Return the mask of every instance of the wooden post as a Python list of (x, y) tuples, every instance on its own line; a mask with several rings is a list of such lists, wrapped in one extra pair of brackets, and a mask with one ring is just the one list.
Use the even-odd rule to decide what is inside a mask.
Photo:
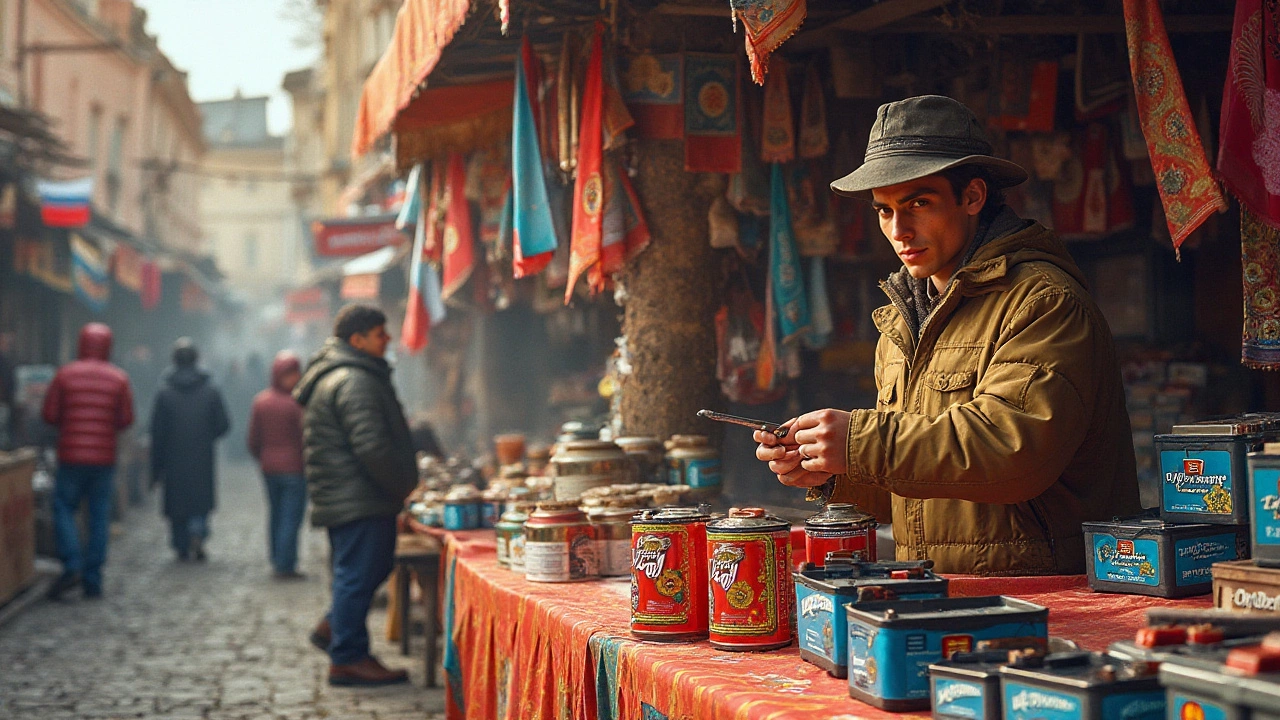
[(623, 329), (631, 359), (632, 373), (623, 383), (620, 410), (624, 434), (654, 436), (664, 440), (677, 432), (720, 436), (713, 424), (696, 417), (697, 410), (722, 404), (715, 375), (716, 352), (714, 317), (720, 302), (720, 267), (709, 243), (708, 210), (713, 199), (726, 190), (723, 175), (684, 172), (683, 144), (676, 141), (640, 141), (637, 151), (639, 172), (635, 182), (652, 236), (652, 243), (628, 268), (623, 279), (626, 293)]

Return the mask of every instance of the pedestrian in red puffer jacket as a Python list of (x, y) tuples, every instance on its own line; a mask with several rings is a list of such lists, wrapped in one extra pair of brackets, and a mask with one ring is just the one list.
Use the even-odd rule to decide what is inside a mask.
[(286, 351), (276, 355), (271, 372), (271, 386), (257, 395), (253, 401), (247, 440), (250, 453), (259, 462), (265, 481), (269, 504), (269, 554), (277, 579), (297, 579), (303, 577), (297, 570), (298, 533), (305, 513), (307, 498), (306, 482), (303, 473), (303, 410), (291, 394), (301, 375), (301, 365), (298, 356)]
[[(84, 596), (90, 598), (100, 597), (102, 590), (101, 565), (105, 563), (118, 433), (133, 423), (133, 402), (128, 376), (119, 368), (109, 362), (112, 342), (111, 330), (101, 323), (89, 323), (80, 332), (78, 359), (62, 367), (47, 390), (42, 414), (45, 422), (59, 429), (57, 449), (58, 463), (54, 499), (54, 519), (58, 551), (64, 566), (63, 575), (49, 592), (55, 600), (79, 582), (83, 582)], [(89, 535), (82, 551), (74, 514), (85, 496), (89, 499)]]

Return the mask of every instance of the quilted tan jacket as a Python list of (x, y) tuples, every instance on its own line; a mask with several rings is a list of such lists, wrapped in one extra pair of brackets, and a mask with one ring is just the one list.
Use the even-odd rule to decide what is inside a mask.
[(881, 333), (875, 365), (877, 408), (852, 411), (848, 446), (849, 475), (837, 477), (833, 501), (855, 501), (884, 517), (891, 502), (894, 537), (899, 560), (932, 558), (939, 572), (996, 575), (1083, 573), (1085, 558), (1081, 522), (1133, 514), (1139, 510), (1134, 449), (1121, 379), (1109, 327), (1083, 285), (1081, 273), (1056, 236), (1038, 224), (984, 245), (955, 277), (924, 326), (918, 343), (894, 303), (877, 309), (872, 316)]

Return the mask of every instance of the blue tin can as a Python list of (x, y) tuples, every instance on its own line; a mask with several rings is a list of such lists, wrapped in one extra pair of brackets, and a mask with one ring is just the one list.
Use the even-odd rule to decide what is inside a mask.
[(1246, 459), (1247, 454), (1262, 449), (1263, 442), (1279, 439), (1280, 426), (1275, 413), (1254, 413), (1173, 426), (1173, 433), (1154, 436), (1158, 451), (1161, 483), (1160, 518), (1177, 523), (1248, 524), (1250, 511)]
[(1002, 712), (999, 669), (1008, 661), (1008, 651), (989, 651), (974, 653), (956, 653), (948, 660), (930, 665), (929, 669), (932, 709), (932, 717), (938, 720), (1002, 720)]
[(489, 529), (495, 527), (501, 515), (501, 501), (495, 500), (484, 500), (478, 504), (479, 520), (479, 527)]
[(1043, 648), (1047, 645), (1047, 609), (1021, 600), (1002, 596), (872, 602), (844, 605), (848, 624), (848, 675), (850, 696), (877, 707), (892, 711), (922, 710), (930, 707), (929, 665), (948, 659), (957, 652), (1004, 649)]
[(1046, 656), (1043, 668), (1001, 667), (1001, 686), (1004, 720), (1165, 720), (1167, 706), (1164, 692), (1150, 663), (1134, 663), (1102, 653), (1074, 652)]
[(893, 599), (925, 599), (946, 597), (948, 580), (937, 576), (931, 571), (932, 561), (908, 563), (882, 563), (839, 561), (833, 555), (826, 566), (809, 566), (794, 574), (797, 602), (797, 634), (801, 658), (824, 669), (836, 678), (847, 678), (847, 619), (842, 606), (866, 601)]
[(1082, 525), (1087, 553), (1086, 566), (1090, 587), (1095, 591), (1147, 595), (1168, 598), (1177, 598), (1211, 593), (1212, 587), (1211, 566), (1216, 563), (1249, 557), (1248, 527), (1205, 524), (1175, 524), (1153, 519), (1130, 519), (1101, 522), (1087, 522)]
[(480, 525), (480, 509), (478, 503), (470, 500), (462, 501), (455, 501), (445, 500), (443, 516), (444, 528), (448, 530), (468, 530), (477, 529)]

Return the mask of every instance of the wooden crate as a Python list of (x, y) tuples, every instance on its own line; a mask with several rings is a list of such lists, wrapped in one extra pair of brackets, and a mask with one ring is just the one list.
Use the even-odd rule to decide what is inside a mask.
[(34, 562), (35, 546), (34, 496), (32, 486), (32, 478), (36, 463), (36, 456), (33, 450), (26, 449), (11, 453), (0, 453), (0, 606), (25, 589), (35, 576)]

